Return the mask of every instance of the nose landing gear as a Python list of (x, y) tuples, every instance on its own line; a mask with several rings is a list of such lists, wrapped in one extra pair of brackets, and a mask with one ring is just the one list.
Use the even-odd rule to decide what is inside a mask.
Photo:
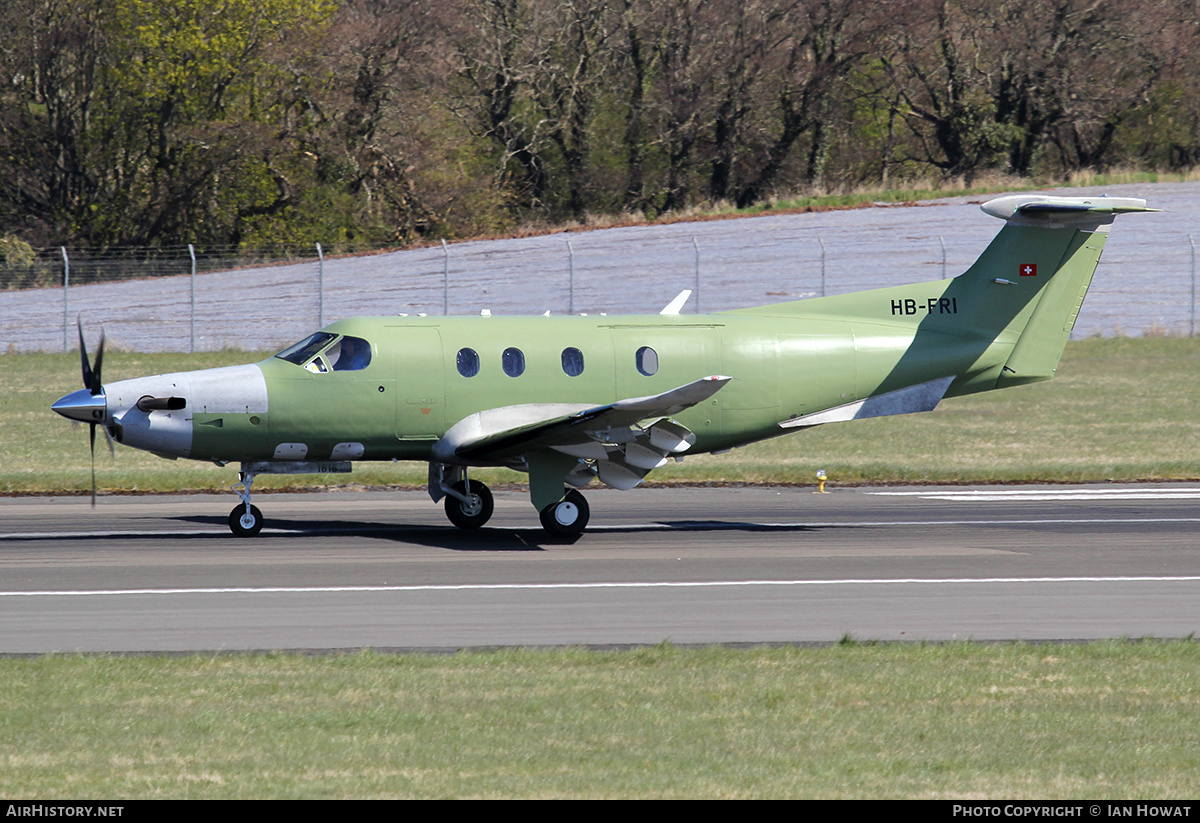
[(263, 518), (260, 510), (250, 502), (250, 489), (255, 475), (250, 472), (239, 472), (239, 482), (232, 487), (243, 501), (231, 511), (228, 520), (229, 526), (233, 534), (238, 537), (252, 537), (258, 535), (263, 526)]
[(231, 512), (229, 516), (229, 526), (234, 535), (240, 537), (254, 537), (262, 530), (263, 520), (260, 510), (254, 505), (247, 507), (243, 505), (238, 505)]

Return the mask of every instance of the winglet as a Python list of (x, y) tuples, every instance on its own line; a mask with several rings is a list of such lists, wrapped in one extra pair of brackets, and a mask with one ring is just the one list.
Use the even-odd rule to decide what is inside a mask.
[(685, 289), (678, 294), (672, 301), (659, 312), (660, 315), (667, 316), (679, 315), (683, 307), (689, 298), (692, 292), (690, 289)]

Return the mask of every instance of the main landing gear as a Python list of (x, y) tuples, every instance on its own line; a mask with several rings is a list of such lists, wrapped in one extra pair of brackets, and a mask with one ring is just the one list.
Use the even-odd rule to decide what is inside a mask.
[(460, 529), (476, 529), (484, 525), (492, 516), (494, 509), (494, 501), (490, 489), (483, 483), (465, 478), (449, 487), (445, 501), (445, 511), (449, 520)]
[[(447, 493), (444, 504), (447, 517), (453, 525), (465, 530), (477, 529), (487, 523), (494, 511), (494, 498), (488, 486), (481, 482), (465, 478), (443, 489)], [(588, 522), (590, 510), (585, 498), (580, 492), (572, 488), (566, 491), (562, 499), (543, 508), (539, 513), (542, 526), (552, 537), (563, 540), (574, 540), (582, 534)]]
[(578, 538), (586, 528), (590, 514), (589, 507), (583, 495), (575, 489), (569, 489), (562, 500), (544, 507), (539, 513), (542, 526), (552, 536), (560, 539), (571, 540)]

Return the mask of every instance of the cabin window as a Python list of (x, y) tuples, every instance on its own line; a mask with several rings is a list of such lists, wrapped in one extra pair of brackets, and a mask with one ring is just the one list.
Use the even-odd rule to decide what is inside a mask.
[(326, 356), (332, 365), (333, 371), (355, 371), (364, 369), (371, 361), (371, 345), (365, 339), (349, 336), (343, 336), (339, 342), (326, 351)]
[(659, 365), (658, 356), (656, 352), (652, 347), (644, 346), (637, 350), (635, 358), (636, 366), (639, 373), (645, 376), (652, 376), (657, 372)]
[(461, 376), (468, 377), (474, 377), (479, 373), (480, 367), (480, 361), (478, 353), (474, 350), (470, 348), (463, 348), (458, 351), (457, 356), (457, 369)]
[(573, 377), (581, 375), (584, 369), (584, 360), (583, 353), (579, 349), (572, 347), (568, 347), (562, 351), (561, 359), (563, 371), (568, 375)]
[(523, 353), (520, 349), (513, 347), (505, 349), (502, 355), (502, 367), (505, 374), (511, 377), (517, 377), (524, 373), (525, 367), (525, 358)]

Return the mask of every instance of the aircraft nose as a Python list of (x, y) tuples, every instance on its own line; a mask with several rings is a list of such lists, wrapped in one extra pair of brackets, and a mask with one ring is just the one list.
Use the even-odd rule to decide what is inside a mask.
[(104, 423), (107, 412), (107, 399), (103, 391), (98, 394), (93, 395), (89, 389), (81, 389), (64, 396), (51, 405), (51, 409), (66, 418), (86, 423)]

